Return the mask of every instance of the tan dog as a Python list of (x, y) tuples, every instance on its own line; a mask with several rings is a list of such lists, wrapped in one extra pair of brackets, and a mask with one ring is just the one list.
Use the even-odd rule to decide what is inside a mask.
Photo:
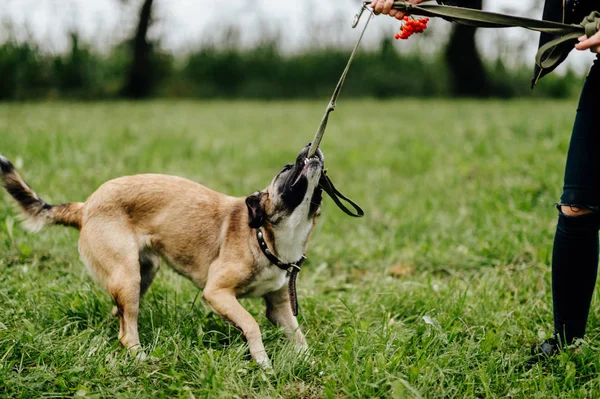
[[(307, 146), (299, 154), (294, 164), (286, 165), (274, 178), (266, 189), (244, 198), (230, 197), (183, 178), (165, 175), (149, 174), (122, 177), (106, 182), (83, 203), (77, 202), (54, 206), (45, 203), (25, 182), (6, 158), (0, 156), (3, 185), (24, 211), (28, 226), (34, 230), (53, 224), (75, 227), (80, 230), (79, 252), (91, 275), (113, 297), (120, 320), (119, 340), (127, 349), (139, 348), (138, 317), (140, 298), (148, 289), (159, 267), (161, 258), (203, 290), (202, 298), (215, 312), (242, 331), (248, 343), (251, 356), (260, 364), (266, 366), (270, 364), (262, 342), (260, 329), (256, 321), (238, 302), (237, 297), (265, 297), (268, 320), (284, 329), (287, 337), (302, 351), (307, 345), (291, 306), (288, 291), (289, 272), (285, 270), (303, 259), (309, 238), (320, 212), (322, 194), (319, 182), (323, 170), (324, 158), (320, 151), (311, 159), (306, 158)], [(259, 236), (265, 242), (261, 251)]]

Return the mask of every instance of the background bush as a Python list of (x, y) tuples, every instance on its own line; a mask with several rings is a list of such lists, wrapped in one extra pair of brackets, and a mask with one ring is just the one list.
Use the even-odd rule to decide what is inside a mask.
[[(277, 39), (270, 39), (251, 48), (239, 48), (231, 44), (206, 44), (179, 56), (165, 52), (157, 44), (153, 45), (149, 64), (155, 84), (154, 97), (273, 99), (275, 98), (318, 98), (330, 95), (348, 59), (350, 49), (330, 48), (315, 48), (292, 54), (281, 53)], [(126, 41), (104, 54), (81, 42), (76, 33), (71, 33), (71, 49), (62, 55), (44, 52), (36, 43), (10, 40), (0, 45), (0, 100), (20, 100), (61, 98), (92, 99), (117, 98), (125, 82), (130, 58)], [(377, 49), (359, 51), (344, 88), (344, 97), (451, 97), (449, 78), (442, 54), (398, 53), (391, 39), (383, 39)], [(521, 97), (544, 97), (561, 98), (573, 95), (572, 89), (581, 86), (573, 82), (582, 78), (571, 72), (561, 76), (554, 74), (545, 78), (534, 91), (530, 90), (531, 66), (507, 68), (502, 59), (486, 63), (486, 68), (492, 84), (492, 97), (504, 98)]]

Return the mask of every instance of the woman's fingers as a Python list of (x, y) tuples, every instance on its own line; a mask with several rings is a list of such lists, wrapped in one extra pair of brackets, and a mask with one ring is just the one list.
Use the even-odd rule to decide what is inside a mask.
[(378, 15), (379, 14), (382, 12), (384, 3), (385, 3), (385, 0), (373, 0), (371, 4), (371, 8), (373, 9), (374, 14)]
[[(402, 20), (406, 14), (403, 12), (396, 10), (392, 8), (394, 4), (394, 0), (372, 0), (371, 5), (370, 5), (373, 11), (376, 15), (382, 14), (391, 16), (399, 20)], [(409, 3), (416, 4), (423, 2), (423, 0), (408, 0)]]
[(593, 42), (590, 37), (590, 39), (586, 39), (581, 41), (575, 45), (575, 47), (576, 49), (581, 51), (586, 50), (592, 46), (593, 44)]
[(600, 32), (599, 32), (588, 38), (584, 36), (579, 37), (579, 42), (575, 46), (576, 49), (581, 51), (589, 49), (593, 52), (597, 52), (598, 48), (600, 45)]
[(390, 9), (391, 11), (394, 1), (395, 0), (386, 0), (384, 4), (382, 13), (385, 14), (390, 14)]
[(371, 7), (376, 15), (383, 13), (383, 14), (387, 14), (392, 15), (390, 11), (395, 11), (394, 15), (398, 11), (392, 9), (394, 1), (395, 0), (373, 0), (371, 4)]

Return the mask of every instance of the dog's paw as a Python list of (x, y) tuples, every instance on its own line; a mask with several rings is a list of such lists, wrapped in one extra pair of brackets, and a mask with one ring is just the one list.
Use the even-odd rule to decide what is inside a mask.
[(147, 360), (148, 360), (148, 356), (144, 351), (140, 349), (140, 350), (136, 352), (134, 356), (135, 356), (136, 360), (143, 362)]
[(118, 317), (118, 310), (117, 306), (113, 306), (112, 310), (111, 311), (111, 315), (114, 317)]
[(141, 346), (142, 345), (136, 344), (138, 345), (129, 346), (128, 351), (130, 355), (131, 356), (138, 361), (145, 361), (148, 359), (148, 355), (145, 352)]
[(255, 360), (256, 362), (263, 370), (268, 371), (272, 370), (272, 365), (270, 359), (269, 360), (268, 356), (265, 355), (263, 356), (257, 357)]

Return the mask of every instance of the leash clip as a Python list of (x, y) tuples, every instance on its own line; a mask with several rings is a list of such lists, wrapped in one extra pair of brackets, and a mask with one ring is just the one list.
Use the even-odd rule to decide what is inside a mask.
[(301, 266), (304, 262), (307, 259), (305, 255), (303, 255), (300, 260), (294, 263), (289, 264), (290, 267), (287, 270), (287, 272), (291, 273), (295, 270), (298, 272), (300, 272), (301, 268)]
[(362, 7), (361, 8), (357, 14), (355, 16), (352, 24), (352, 28), (356, 28), (365, 10), (368, 10), (368, 4), (370, 4), (370, 1), (363, 1)]
[(291, 273), (295, 270), (299, 271), (298, 272), (302, 269), (301, 268), (299, 265), (295, 264), (290, 264), (290, 266), (286, 271), (289, 273)]

